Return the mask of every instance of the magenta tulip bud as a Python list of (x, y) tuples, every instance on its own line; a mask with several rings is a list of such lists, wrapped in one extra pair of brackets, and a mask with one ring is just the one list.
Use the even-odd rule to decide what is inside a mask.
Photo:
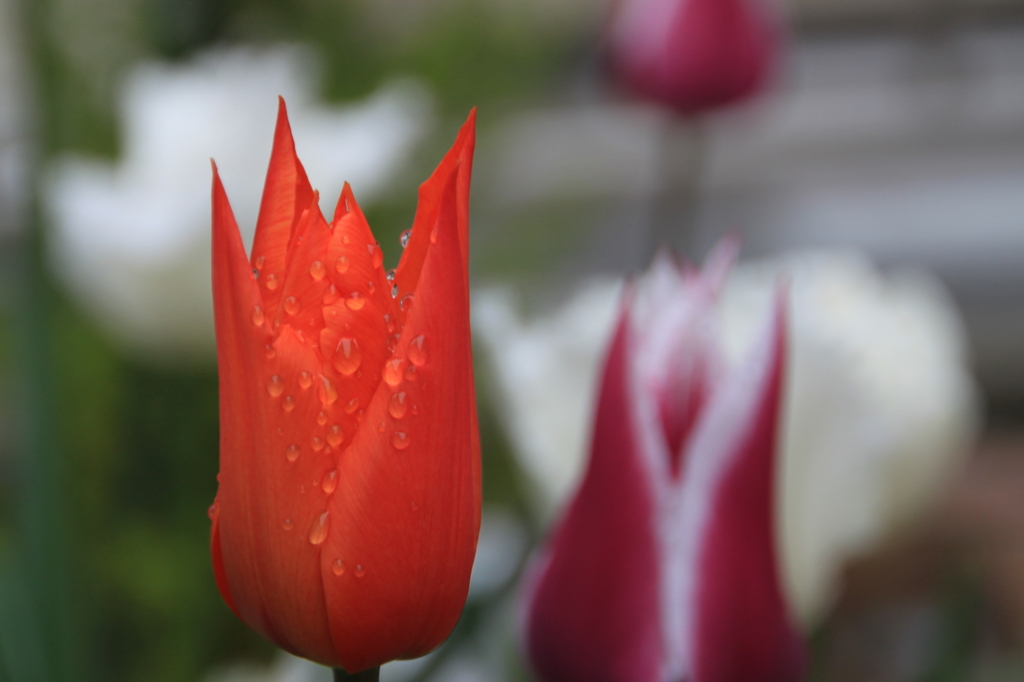
[(774, 482), (785, 351), (785, 298), (781, 288), (762, 337), (743, 362), (728, 368), (718, 344), (713, 312), (716, 295), (736, 249), (726, 243), (700, 273), (680, 268), (667, 257), (658, 258), (647, 277), (624, 294), (621, 316), (606, 360), (595, 419), (588, 469), (557, 530), (535, 560), (528, 583), (525, 620), (525, 646), (538, 677), (545, 682), (797, 682), (805, 671), (805, 653), (783, 597), (776, 553)]
[(630, 89), (642, 97), (662, 103), (685, 115), (697, 114), (742, 100), (758, 91), (770, 75), (776, 54), (779, 30), (765, 7), (755, 4), (759, 0), (621, 0), (612, 21), (609, 40), (612, 66), (617, 77)]

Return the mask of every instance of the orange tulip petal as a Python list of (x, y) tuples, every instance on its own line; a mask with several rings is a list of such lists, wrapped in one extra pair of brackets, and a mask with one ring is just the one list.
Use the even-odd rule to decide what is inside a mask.
[[(315, 354), (288, 329), (272, 345), (269, 318), (257, 311), (262, 301), (221, 183), (214, 174), (214, 294), (220, 378), (221, 463), (218, 496), (218, 531), (227, 586), (242, 619), (281, 647), (298, 654), (326, 661), (334, 660), (319, 579), (319, 549), (306, 540), (305, 531), (324, 502), (314, 494), (301, 496), (302, 485), (312, 486), (313, 479), (334, 466), (325, 454), (317, 457), (308, 441), (309, 423), (315, 420), (316, 396), (300, 390), (298, 373), (308, 369), (320, 374)], [(286, 451), (294, 442), (306, 456), (290, 462)], [(295, 408), (282, 419), (286, 399), (295, 401)]]
[(310, 204), (313, 198), (313, 192), (302, 165), (297, 156), (283, 98), (279, 98), (279, 108), (272, 152), (256, 227), (251, 259), (252, 267), (260, 271), (260, 290), (268, 310), (276, 310), (281, 294), (281, 286), (287, 263), (287, 253), (293, 234), (303, 212)]
[(466, 267), (458, 232), (457, 173), (452, 172), (442, 197), (436, 243), (430, 245), (401, 339), (366, 412), (362, 428), (338, 462), (339, 484), (329, 506), (332, 523), (320, 560), (331, 630), (340, 661), (352, 673), (392, 659), (421, 656), (440, 644), (456, 624), (466, 595), (479, 526), (480, 500), (479, 445), (470, 432), (475, 421)]
[(433, 173), (419, 188), (418, 205), (409, 239), (396, 271), (395, 282), (399, 290), (398, 297), (415, 290), (429, 245), (437, 237), (433, 231), (437, 222), (442, 193), (452, 171), (457, 172), (456, 191), (456, 213), (458, 232), (458, 241), (465, 263), (468, 256), (468, 219), (470, 187), (475, 139), (476, 110), (473, 109), (460, 131), (455, 142)]

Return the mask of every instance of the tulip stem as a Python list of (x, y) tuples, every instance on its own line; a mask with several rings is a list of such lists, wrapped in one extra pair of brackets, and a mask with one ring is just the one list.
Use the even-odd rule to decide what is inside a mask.
[(378, 666), (355, 674), (350, 674), (339, 668), (334, 668), (334, 682), (379, 682), (380, 669)]

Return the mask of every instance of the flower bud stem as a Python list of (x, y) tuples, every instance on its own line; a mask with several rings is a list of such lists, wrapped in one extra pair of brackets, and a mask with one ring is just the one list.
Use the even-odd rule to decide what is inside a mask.
[(333, 669), (334, 675), (334, 682), (379, 682), (380, 667), (375, 667), (355, 674), (349, 674), (339, 668)]

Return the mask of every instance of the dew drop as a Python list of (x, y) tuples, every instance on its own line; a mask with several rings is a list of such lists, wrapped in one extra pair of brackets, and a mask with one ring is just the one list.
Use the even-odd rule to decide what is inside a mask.
[(411, 363), (417, 367), (421, 367), (426, 363), (427, 357), (425, 346), (425, 335), (419, 335), (410, 341), (407, 351), (408, 357)]
[(316, 260), (311, 263), (309, 271), (312, 278), (316, 281), (322, 280), (326, 273), (326, 268), (321, 260)]
[(413, 301), (414, 296), (412, 292), (406, 294), (401, 298), (399, 302), (399, 306), (400, 310), (405, 311), (410, 307)]
[(283, 523), (283, 527), (285, 531), (291, 531), (294, 527), (294, 523), (290, 518), (286, 518)]
[(254, 265), (257, 270), (261, 270), (264, 266), (265, 262), (265, 257), (261, 256), (255, 259)]
[(432, 244), (436, 243), (437, 237), (437, 230), (436, 226), (431, 230), (430, 240)]
[(359, 292), (352, 292), (345, 301), (346, 305), (350, 310), (357, 311), (364, 307), (366, 300)]
[(217, 505), (215, 500), (208, 508), (208, 516), (211, 521), (214, 520), (217, 513)]
[(362, 578), (365, 574), (365, 570), (362, 565), (357, 564), (354, 569), (354, 575), (358, 578)]
[(412, 229), (407, 229), (401, 233), (400, 239), (400, 243), (403, 249), (407, 247), (411, 237)]
[(323, 449), (324, 445), (324, 440), (318, 436), (314, 436), (311, 440), (311, 446), (314, 451), (318, 452)]
[(367, 282), (367, 288), (368, 292), (372, 295), (375, 291), (375, 286), (373, 282)]
[(381, 267), (383, 260), (383, 255), (378, 243), (366, 245), (371, 256), (372, 263), (375, 268)]
[(269, 395), (276, 398), (282, 394), (284, 390), (284, 383), (282, 379), (279, 375), (272, 375), (268, 381), (267, 388)]
[(406, 392), (396, 392), (390, 399), (388, 405), (389, 414), (396, 419), (402, 419), (405, 415), (409, 406), (406, 402)]
[(394, 280), (396, 275), (396, 270), (394, 269), (390, 269), (386, 274), (386, 278), (389, 282)]
[(336, 559), (332, 564), (332, 571), (336, 576), (340, 576), (344, 574), (346, 569), (344, 564), (341, 559)]
[(416, 366), (410, 363), (410, 365), (406, 368), (405, 375), (405, 379), (408, 381), (415, 381), (416, 377)]
[(398, 358), (394, 358), (385, 363), (383, 371), (383, 379), (389, 386), (394, 387), (400, 384), (402, 380), (404, 359)]
[(357, 410), (359, 406), (359, 402), (357, 398), (353, 398), (345, 405), (344, 410), (346, 414), (353, 414)]
[(324, 477), (321, 486), (324, 493), (329, 494), (333, 493), (336, 488), (338, 473), (336, 469), (331, 469)]
[(326, 437), (328, 444), (332, 447), (337, 447), (343, 441), (344, 435), (342, 428), (338, 424), (334, 424), (327, 430)]
[(383, 317), (385, 323), (389, 333), (394, 332), (396, 327), (395, 320), (386, 312)]
[(414, 416), (419, 414), (419, 410), (418, 406), (414, 404), (411, 408), (411, 412)]
[[(350, 238), (348, 234), (344, 234), (342, 239), (344, 244), (349, 244), (350, 242)], [(347, 208), (347, 201), (346, 203), (346, 210)]]
[(264, 323), (265, 317), (262, 307), (257, 305), (253, 307), (252, 314), (251, 318), (254, 325), (260, 326)]
[(299, 373), (298, 377), (298, 381), (299, 385), (303, 390), (307, 389), (311, 386), (312, 382), (312, 376), (310, 372), (304, 370)]
[(383, 421), (378, 424), (378, 432), (383, 433), (386, 429), (386, 425)]
[(267, 276), (265, 283), (267, 289), (272, 290), (276, 289), (279, 283), (277, 276), (272, 273)]
[(394, 448), (400, 451), (407, 449), (411, 443), (410, 439), (405, 432), (397, 431), (392, 436), (391, 441)]
[(338, 397), (337, 389), (327, 377), (321, 376), (321, 385), (318, 389), (318, 396), (322, 403), (329, 405), (334, 403)]
[(328, 415), (325, 411), (321, 410), (317, 415), (316, 419), (317, 423), (321, 426), (325, 425), (328, 419)]
[(333, 283), (323, 292), (322, 300), (325, 305), (330, 305), (336, 301), (339, 297), (338, 291)]
[(393, 299), (397, 297), (399, 290), (398, 284), (394, 284), (392, 287), (391, 292), (391, 296)]
[(362, 357), (362, 353), (357, 342), (354, 338), (344, 337), (339, 340), (333, 359), (333, 365), (338, 372), (345, 376), (350, 376), (359, 368)]
[(301, 494), (305, 494), (307, 491), (307, 489), (305, 485), (303, 484), (302, 486), (301, 484), (299, 489)]
[(418, 511), (419, 507), (416, 502), (412, 501), (414, 502), (410, 502), (410, 507), (413, 512), (414, 512)]
[(290, 296), (285, 299), (284, 303), (284, 307), (285, 311), (288, 315), (292, 315), (296, 314), (299, 310), (299, 304), (297, 300), (294, 296)]
[(265, 357), (268, 359), (273, 359), (276, 355), (276, 351), (273, 345), (267, 344), (265, 347)]
[(295, 406), (295, 399), (291, 396), (287, 396), (283, 399), (282, 406), (285, 412), (290, 412), (294, 410)]
[(315, 518), (311, 526), (309, 534), (309, 542), (314, 545), (320, 545), (327, 538), (329, 523), (329, 512), (325, 510)]
[(286, 453), (286, 457), (288, 461), (292, 462), (296, 461), (299, 456), (300, 452), (300, 448), (296, 444), (292, 444), (287, 448)]

